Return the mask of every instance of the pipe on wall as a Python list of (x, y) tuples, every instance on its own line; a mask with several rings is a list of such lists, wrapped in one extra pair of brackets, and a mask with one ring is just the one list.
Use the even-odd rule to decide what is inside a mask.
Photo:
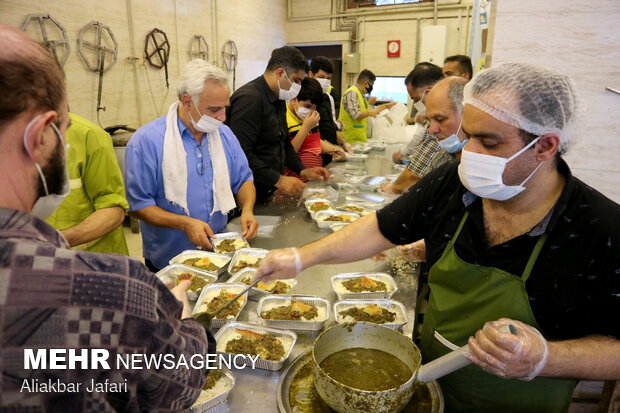
[[(421, 5), (411, 5), (404, 7), (400, 6), (396, 7), (384, 6), (379, 10), (374, 9), (370, 10), (354, 11), (356, 10), (346, 10), (346, 3), (345, 8), (341, 13), (314, 16), (296, 17), (292, 16), (292, 0), (287, 0), (287, 16), (289, 21), (294, 22), (318, 20), (321, 20), (333, 18), (343, 18), (342, 13), (346, 13), (347, 16), (353, 17), (374, 15), (389, 14), (408, 12), (412, 13), (414, 12), (431, 11), (435, 11), (435, 5), (431, 6)], [(444, 4), (437, 7), (437, 10), (446, 10), (463, 8), (467, 6), (460, 3), (452, 4)]]
[(140, 58), (136, 51), (135, 42), (135, 34), (133, 21), (132, 0), (126, 0), (126, 5), (129, 36), (131, 57), (127, 58), (126, 64), (132, 63), (135, 92), (135, 104), (137, 111), (138, 122), (141, 126), (143, 123), (143, 119), (141, 99), (140, 100), (141, 95), (137, 64)]
[[(416, 53), (415, 62), (419, 64), (419, 53), (421, 38), (421, 30), (422, 22), (430, 19), (431, 18), (411, 17), (404, 17), (406, 18), (383, 19), (365, 19), (364, 23), (375, 23), (395, 21), (416, 21)], [(437, 17), (437, 20), (448, 19), (458, 19), (458, 27), (459, 35), (458, 39), (459, 45), (457, 48), (460, 54), (460, 44), (461, 36), (460, 36), (462, 24), (462, 10), (459, 10), (459, 15), (449, 16), (443, 16)]]
[(212, 57), (213, 55), (212, 62), (215, 66), (219, 66), (219, 60), (220, 54), (219, 56), (220, 48), (218, 38), (217, 12), (217, 0), (211, 0), (210, 4), (211, 12), (211, 26), (212, 38), (213, 50)]

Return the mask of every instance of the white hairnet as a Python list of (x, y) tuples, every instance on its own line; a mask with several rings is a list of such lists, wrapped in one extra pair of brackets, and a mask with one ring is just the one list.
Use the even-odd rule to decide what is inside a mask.
[(570, 77), (553, 69), (527, 63), (505, 63), (478, 73), (465, 87), (463, 105), (469, 104), (485, 112), (500, 121), (538, 136), (554, 132), (560, 136), (560, 153), (565, 153), (571, 140), (577, 133), (577, 128), (581, 122), (583, 114), (583, 106), (578, 98), (575, 85)]

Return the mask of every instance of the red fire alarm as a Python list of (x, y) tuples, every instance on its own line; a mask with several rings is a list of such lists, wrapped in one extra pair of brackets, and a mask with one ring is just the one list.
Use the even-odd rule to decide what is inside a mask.
[(387, 42), (387, 57), (400, 57), (400, 51), (401, 49), (400, 40), (390, 40), (388, 41)]

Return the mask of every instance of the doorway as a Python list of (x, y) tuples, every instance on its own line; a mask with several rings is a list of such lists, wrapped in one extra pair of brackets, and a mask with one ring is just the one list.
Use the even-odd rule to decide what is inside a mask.
[(315, 45), (311, 46), (294, 46), (303, 53), (309, 65), (312, 58), (319, 56), (323, 56), (327, 57), (331, 60), (334, 67), (334, 71), (331, 82), (334, 88), (331, 94), (334, 98), (337, 114), (340, 104), (340, 98), (342, 90), (342, 45)]

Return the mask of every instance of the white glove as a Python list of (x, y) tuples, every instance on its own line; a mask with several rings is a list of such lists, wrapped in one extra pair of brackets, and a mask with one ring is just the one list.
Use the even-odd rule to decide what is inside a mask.
[(398, 251), (406, 258), (410, 261), (415, 262), (422, 262), (426, 261), (426, 248), (424, 239), (422, 239), (410, 244), (402, 245), (397, 247)]
[(261, 262), (256, 275), (257, 277), (264, 276), (264, 281), (293, 278), (302, 271), (302, 267), (301, 258), (297, 248), (287, 248), (285, 249), (277, 249), (270, 252)]
[[(537, 329), (522, 322), (506, 318), (502, 318), (496, 321), (485, 323), (482, 329), (475, 333), (475, 337), (469, 337), (469, 345), (470, 349), (468, 359), (490, 373), (506, 378), (517, 378), (522, 380), (529, 381), (536, 377), (542, 370), (546, 364), (548, 357), (548, 348), (547, 341)], [(508, 326), (511, 323), (516, 329), (516, 334), (499, 331), (503, 327)]]

